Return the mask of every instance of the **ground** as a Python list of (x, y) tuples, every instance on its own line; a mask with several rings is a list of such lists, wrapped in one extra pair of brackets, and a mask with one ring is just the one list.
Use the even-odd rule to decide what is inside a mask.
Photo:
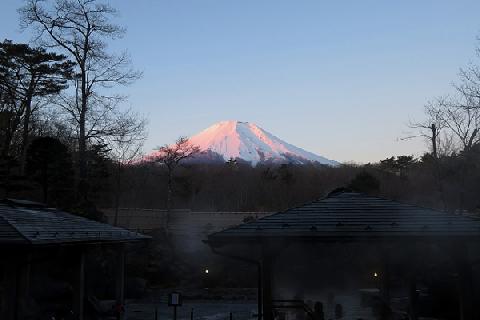
[[(191, 319), (191, 311), (195, 320), (228, 320), (232, 312), (232, 320), (244, 320), (256, 318), (256, 301), (222, 301), (200, 300), (185, 301), (182, 306), (177, 308), (177, 319)], [(157, 319), (173, 319), (173, 307), (169, 307), (165, 301), (160, 300), (156, 302), (140, 301), (128, 301), (126, 307), (126, 313), (125, 320), (140, 320), (155, 319), (155, 310), (157, 310)]]

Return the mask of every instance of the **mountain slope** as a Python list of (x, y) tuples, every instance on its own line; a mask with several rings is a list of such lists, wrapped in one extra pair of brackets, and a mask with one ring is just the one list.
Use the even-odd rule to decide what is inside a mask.
[(225, 161), (231, 159), (240, 159), (255, 165), (260, 162), (287, 163), (299, 163), (318, 162), (322, 164), (337, 166), (338, 162), (326, 158), (307, 151), (287, 143), (252, 123), (235, 121), (223, 121), (213, 125), (190, 138), (191, 143), (200, 147), (201, 151), (205, 153), (212, 153), (220, 155)]

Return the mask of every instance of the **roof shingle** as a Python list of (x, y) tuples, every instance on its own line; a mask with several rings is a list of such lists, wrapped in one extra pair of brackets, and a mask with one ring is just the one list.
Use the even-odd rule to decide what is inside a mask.
[(254, 240), (272, 237), (277, 238), (312, 238), (338, 240), (380, 238), (415, 237), (480, 237), (480, 220), (475, 217), (463, 215), (456, 215), (376, 197), (354, 192), (338, 192), (316, 201), (278, 213), (210, 235), (207, 240), (212, 243), (219, 242)]
[(7, 204), (0, 204), (0, 244), (14, 244), (37, 245), (85, 243), (98, 242), (128, 242), (149, 239), (150, 237), (106, 224), (101, 223), (54, 209), (44, 208), (26, 208), (7, 202)]

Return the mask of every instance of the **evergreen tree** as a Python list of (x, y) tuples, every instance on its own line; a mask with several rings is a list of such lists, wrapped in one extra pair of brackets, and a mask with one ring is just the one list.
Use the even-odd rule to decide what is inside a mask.
[(65, 56), (54, 53), (41, 48), (33, 48), (26, 44), (16, 44), (6, 40), (0, 44), (0, 79), (1, 111), (9, 114), (9, 121), (5, 123), (2, 146), (2, 153), (5, 157), (10, 151), (12, 141), (17, 130), (21, 131), (20, 153), (23, 161), (28, 143), (32, 114), (38, 106), (34, 104), (34, 98), (54, 95), (67, 88), (67, 80), (72, 78), (73, 63), (67, 60)]
[(35, 140), (31, 143), (27, 150), (26, 165), (26, 171), (29, 177), (41, 187), (42, 191), (43, 202), (49, 204), (64, 208), (70, 204), (72, 200), (73, 180), (73, 173), (71, 156), (68, 148), (57, 139), (50, 137), (43, 137)]
[(352, 179), (348, 187), (353, 190), (356, 191), (364, 193), (371, 193), (378, 192), (380, 188), (380, 183), (378, 179), (367, 171), (361, 171)]

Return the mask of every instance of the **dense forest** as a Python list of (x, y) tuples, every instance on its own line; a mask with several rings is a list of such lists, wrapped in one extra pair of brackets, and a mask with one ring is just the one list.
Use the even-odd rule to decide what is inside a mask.
[[(258, 165), (254, 167), (229, 161), (222, 165), (195, 164), (183, 166), (177, 169), (174, 179), (174, 207), (203, 211), (277, 211), (319, 198), (338, 187), (348, 187), (352, 189), (389, 198), (454, 212), (459, 210), (478, 211), (480, 204), (478, 191), (480, 187), (480, 149), (476, 148), (467, 154), (463, 153), (434, 159), (428, 152), (420, 159), (416, 159), (411, 156), (392, 157), (373, 164), (359, 165), (342, 165), (338, 167), (331, 167), (319, 165), (293, 165), (287, 164), (274, 166)], [(167, 174), (163, 168), (152, 162), (129, 167), (123, 174), (121, 189), (121, 207), (165, 208), (167, 200)]]

